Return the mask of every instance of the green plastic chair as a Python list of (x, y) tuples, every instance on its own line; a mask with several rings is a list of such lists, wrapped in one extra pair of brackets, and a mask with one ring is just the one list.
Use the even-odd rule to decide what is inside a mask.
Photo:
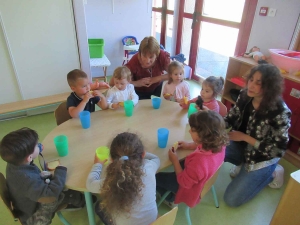
[[(205, 196), (208, 191), (211, 190), (213, 194), (215, 204), (216, 208), (219, 208), (219, 204), (215, 189), (213, 184), (214, 184), (218, 176), (222, 163), (220, 166), (213, 176), (209, 179), (206, 182), (201, 193), (200, 192), (201, 198), (201, 199)], [(185, 204), (184, 205), (184, 209), (187, 222), (188, 225), (192, 225), (192, 223), (190, 217), (190, 207)], [(160, 205), (171, 192), (172, 191), (169, 191), (165, 192), (157, 204), (157, 207), (161, 206)]]

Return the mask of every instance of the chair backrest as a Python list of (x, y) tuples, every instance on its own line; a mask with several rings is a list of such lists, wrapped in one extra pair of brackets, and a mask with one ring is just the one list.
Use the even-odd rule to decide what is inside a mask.
[(173, 208), (171, 211), (170, 211), (163, 215), (159, 217), (152, 223), (150, 224), (153, 225), (173, 225), (175, 221), (177, 212), (178, 211), (178, 207)]
[(10, 197), (7, 186), (5, 177), (4, 176), (1, 172), (0, 175), (0, 196), (6, 207), (16, 222), (17, 220), (18, 222), (18, 217), (16, 213), (14, 211), (12, 206)]
[(136, 38), (137, 37), (131, 36), (126, 36), (122, 38), (122, 41), (123, 45), (134, 45), (139, 44)]
[(221, 101), (217, 100), (217, 101), (219, 105), (219, 114), (223, 117), (227, 115), (227, 108)]
[(202, 190), (201, 194), (201, 198), (203, 198), (205, 195), (211, 188), (214, 184), (218, 176), (220, 169), (222, 165), (223, 164), (221, 164), (215, 173), (211, 178), (207, 180)]
[(65, 101), (61, 103), (54, 112), (54, 113), (56, 120), (57, 125), (59, 125), (68, 120), (72, 118), (69, 113), (67, 109), (67, 102)]

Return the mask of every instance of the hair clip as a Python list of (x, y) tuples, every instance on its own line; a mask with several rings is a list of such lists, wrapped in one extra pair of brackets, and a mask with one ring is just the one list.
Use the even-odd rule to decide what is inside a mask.
[(129, 157), (127, 156), (123, 156), (119, 158), (120, 161), (124, 161), (129, 159)]

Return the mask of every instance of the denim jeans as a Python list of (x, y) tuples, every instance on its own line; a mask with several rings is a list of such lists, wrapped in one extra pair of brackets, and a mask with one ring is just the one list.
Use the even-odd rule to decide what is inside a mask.
[(224, 200), (226, 204), (232, 207), (237, 207), (249, 201), (256, 195), (266, 186), (274, 179), (272, 175), (275, 169), (277, 164), (275, 164), (253, 171), (246, 171), (244, 165), (244, 152), (246, 144), (242, 142), (235, 142), (231, 141), (229, 146), (226, 147), (225, 160), (223, 161), (232, 163), (238, 166), (242, 165), (241, 171), (230, 183), (226, 189), (224, 196)]

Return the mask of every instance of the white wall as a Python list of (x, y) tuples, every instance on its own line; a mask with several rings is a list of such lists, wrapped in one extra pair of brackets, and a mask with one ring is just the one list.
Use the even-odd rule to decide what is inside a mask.
[[(258, 3), (248, 44), (247, 51), (254, 46), (259, 46), (261, 50), (265, 55), (269, 55), (268, 49), (288, 49), (296, 24), (300, 11), (300, 0), (259, 0)], [(275, 17), (263, 16), (259, 16), (259, 11), (260, 7), (266, 7), (273, 8), (277, 9)]]
[[(139, 42), (146, 36), (151, 35), (152, 0), (108, 0), (104, 1), (98, 0), (87, 0), (87, 4), (85, 4), (85, 11), (87, 28), (88, 38), (103, 38), (105, 42), (104, 53), (111, 62), (111, 66), (107, 70), (107, 75), (112, 75), (114, 69), (117, 67), (122, 65), (122, 58), (124, 54), (123, 47), (121, 41), (122, 37), (129, 35), (136, 36)], [(104, 74), (100, 69), (96, 73)], [(112, 6), (114, 1), (114, 12)], [(94, 71), (92, 71), (94, 77)]]

